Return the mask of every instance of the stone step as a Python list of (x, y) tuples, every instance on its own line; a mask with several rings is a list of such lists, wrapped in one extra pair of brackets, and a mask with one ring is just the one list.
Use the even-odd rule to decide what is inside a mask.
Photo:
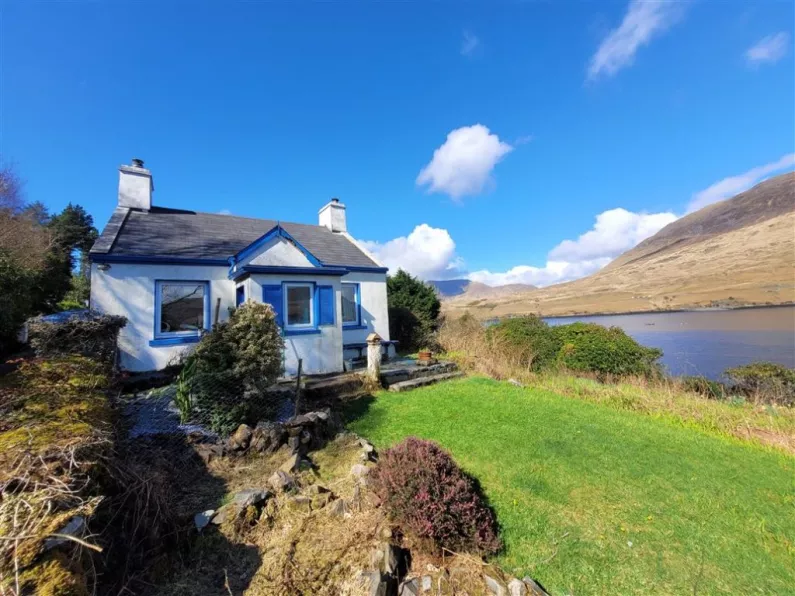
[(381, 374), (381, 381), (384, 386), (388, 387), (394, 384), (418, 378), (453, 372), (458, 370), (457, 364), (450, 362), (443, 362), (427, 366), (415, 366), (403, 368), (387, 370), (383, 370)]
[(428, 376), (423, 376), (404, 381), (399, 382), (389, 385), (389, 391), (396, 392), (401, 392), (410, 390), (444, 381), (460, 378), (465, 374), (459, 371), (450, 372)]

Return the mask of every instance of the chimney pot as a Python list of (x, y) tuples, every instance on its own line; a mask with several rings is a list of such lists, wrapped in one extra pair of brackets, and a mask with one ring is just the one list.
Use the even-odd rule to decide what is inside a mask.
[(144, 168), (144, 162), (142, 159), (138, 158), (133, 158), (132, 161), (132, 166), (135, 167), (140, 168)]

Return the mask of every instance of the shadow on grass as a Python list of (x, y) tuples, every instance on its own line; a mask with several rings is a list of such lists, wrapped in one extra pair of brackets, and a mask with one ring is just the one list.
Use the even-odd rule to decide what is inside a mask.
[(232, 542), (211, 524), (198, 535), (193, 518), (197, 512), (218, 508), (227, 492), (226, 481), (212, 474), (187, 437), (169, 436), (154, 436), (127, 441), (119, 446), (116, 457), (109, 468), (108, 495), (92, 522), (92, 527), (101, 528), (101, 541), (105, 547), (105, 555), (99, 574), (98, 593), (171, 594), (238, 594), (247, 589), (262, 560), (256, 547)]

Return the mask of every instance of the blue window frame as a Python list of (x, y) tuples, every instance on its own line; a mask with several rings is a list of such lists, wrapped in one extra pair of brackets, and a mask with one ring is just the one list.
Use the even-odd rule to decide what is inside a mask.
[(246, 299), (245, 294), (245, 285), (241, 284), (236, 287), (236, 307), (240, 306), (244, 303)]
[(353, 283), (343, 282), (341, 285), (342, 319), (343, 327), (361, 327), (361, 289), (359, 283)]
[(155, 280), (154, 338), (149, 345), (172, 345), (195, 342), (199, 340), (203, 332), (210, 328), (210, 286), (208, 281), (194, 280)]

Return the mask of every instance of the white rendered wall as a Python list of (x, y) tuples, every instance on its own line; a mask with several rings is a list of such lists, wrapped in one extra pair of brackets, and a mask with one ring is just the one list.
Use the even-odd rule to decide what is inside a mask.
[(92, 264), (90, 307), (105, 313), (125, 316), (129, 321), (120, 334), (121, 368), (132, 371), (142, 371), (159, 370), (176, 361), (182, 353), (193, 348), (195, 344), (168, 346), (150, 346), (149, 342), (154, 338), (155, 290), (155, 280), (210, 281), (210, 303), (211, 323), (214, 323), (217, 300), (221, 298), (219, 321), (228, 320), (229, 308), (235, 305), (235, 283), (228, 279), (228, 266), (180, 266), (112, 263), (108, 271), (101, 271), (96, 264)]
[[(386, 278), (386, 273), (351, 272), (340, 279), (342, 283), (352, 282), (360, 284), (361, 309), (361, 322), (365, 329), (343, 329), (343, 344), (363, 343), (371, 332), (376, 332), (384, 340), (390, 340), (389, 329)], [(346, 350), (344, 355), (345, 359), (358, 356), (358, 350)], [(393, 356), (394, 352), (390, 349), (389, 354)]]
[(257, 253), (237, 263), (238, 267), (249, 264), (263, 266), (281, 266), (304, 267), (312, 267), (314, 266), (300, 250), (289, 241), (280, 237), (276, 237), (267, 242)]
[(313, 282), (319, 285), (326, 285), (334, 287), (335, 315), (335, 325), (319, 326), (320, 333), (316, 334), (285, 336), (284, 366), (285, 374), (292, 375), (296, 374), (299, 358), (303, 360), (302, 369), (305, 374), (315, 374), (341, 372), (343, 368), (341, 319), (341, 297), (340, 278), (333, 276), (321, 276), (304, 274), (294, 275), (271, 275), (255, 274), (250, 277), (249, 286), (251, 293), (249, 299), (262, 302), (262, 285), (280, 285), (284, 282)]

